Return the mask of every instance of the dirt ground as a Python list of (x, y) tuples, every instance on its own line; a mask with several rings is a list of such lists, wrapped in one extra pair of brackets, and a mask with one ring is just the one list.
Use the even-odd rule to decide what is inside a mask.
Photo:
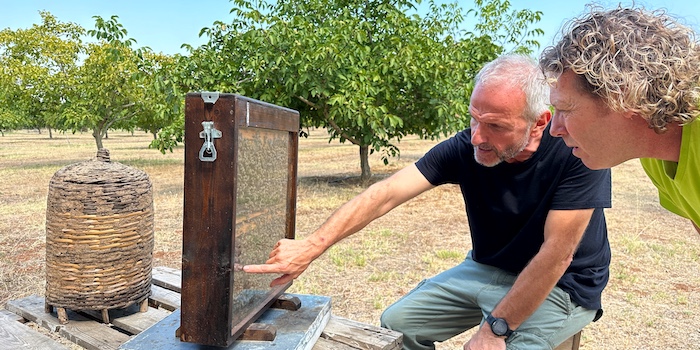
[[(584, 329), (581, 349), (700, 349), (700, 237), (688, 221), (666, 212), (659, 206), (656, 191), (647, 179), (637, 161), (630, 161), (613, 169), (613, 208), (606, 210), (613, 253), (610, 282), (603, 295), (605, 317)], [(459, 263), (470, 246), (463, 202), (457, 186), (441, 186), (410, 201), (329, 250), (296, 281), (288, 292), (331, 296), (333, 314), (376, 325), (382, 310), (411, 289), (421, 280)], [(66, 165), (89, 160), (95, 156), (95, 144), (89, 134), (55, 134), (52, 139), (35, 131), (17, 131), (0, 138), (0, 306), (11, 300), (34, 294), (43, 295), (45, 288), (45, 215), (49, 180), (55, 172)], [(297, 210), (297, 237), (302, 238), (311, 233), (339, 206), (363, 190), (357, 179), (359, 172), (359, 152), (356, 146), (329, 141), (324, 130), (312, 130), (309, 138), (300, 140)], [(113, 160), (147, 171), (153, 184), (155, 211), (154, 265), (180, 268), (182, 244), (183, 148), (164, 155), (147, 148), (151, 135), (113, 132), (105, 142)], [(375, 182), (415, 161), (436, 142), (408, 137), (400, 142), (401, 156), (385, 167), (377, 156), (370, 159)], [(438, 349), (458, 349), (469, 336), (469, 332), (438, 345)]]

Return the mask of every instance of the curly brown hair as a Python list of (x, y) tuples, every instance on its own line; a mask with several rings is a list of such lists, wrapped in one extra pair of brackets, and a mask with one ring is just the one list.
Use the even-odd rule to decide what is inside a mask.
[(618, 8), (606, 11), (592, 6), (588, 14), (570, 21), (564, 26), (558, 43), (545, 49), (540, 58), (540, 67), (548, 78), (555, 79), (565, 71), (570, 70), (579, 76), (579, 85), (583, 90), (601, 98), (608, 107), (616, 112), (633, 111), (643, 116), (657, 133), (664, 133), (669, 123), (688, 124), (699, 115), (698, 102), (700, 95), (700, 48), (693, 31), (662, 11), (647, 11), (642, 8)]

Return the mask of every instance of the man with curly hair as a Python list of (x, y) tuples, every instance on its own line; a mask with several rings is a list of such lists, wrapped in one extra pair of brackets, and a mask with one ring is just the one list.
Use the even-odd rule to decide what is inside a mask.
[(592, 169), (608, 168), (634, 158), (641, 158), (641, 164), (649, 177), (658, 189), (661, 206), (690, 220), (700, 233), (700, 129), (698, 102), (700, 91), (700, 48), (693, 31), (662, 11), (648, 11), (642, 8), (616, 8), (608, 11), (593, 7), (588, 14), (570, 21), (564, 28), (559, 43), (545, 49), (540, 58), (540, 67), (551, 82), (550, 101), (555, 110), (551, 123), (550, 133), (554, 136), (562, 137), (573, 153)]

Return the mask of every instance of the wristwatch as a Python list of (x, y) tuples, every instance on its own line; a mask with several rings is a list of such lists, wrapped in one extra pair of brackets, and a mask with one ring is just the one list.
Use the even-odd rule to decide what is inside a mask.
[(505, 320), (501, 318), (497, 318), (489, 314), (486, 319), (486, 323), (488, 323), (493, 333), (498, 336), (505, 336), (507, 339), (514, 331), (510, 329), (508, 324)]

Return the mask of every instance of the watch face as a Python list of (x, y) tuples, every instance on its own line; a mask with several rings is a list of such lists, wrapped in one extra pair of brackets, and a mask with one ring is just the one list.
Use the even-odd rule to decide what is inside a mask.
[(506, 323), (503, 319), (496, 319), (491, 325), (493, 333), (501, 336), (506, 334), (508, 329), (508, 325)]

